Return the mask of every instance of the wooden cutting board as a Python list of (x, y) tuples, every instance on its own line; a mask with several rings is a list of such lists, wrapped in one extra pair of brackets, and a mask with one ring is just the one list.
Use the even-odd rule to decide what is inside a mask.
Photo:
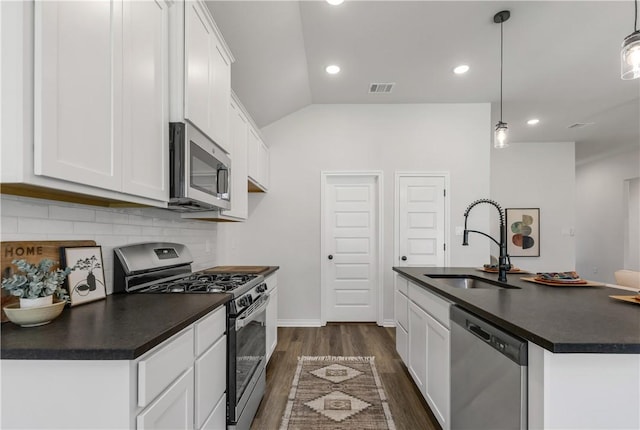
[(205, 272), (210, 273), (240, 273), (255, 274), (263, 272), (268, 270), (269, 266), (217, 266), (210, 269), (206, 269)]
[(539, 280), (534, 277), (521, 277), (520, 279), (526, 281), (548, 286), (559, 287), (565, 287), (570, 286), (574, 287), (595, 286), (604, 286), (604, 284), (586, 280), (581, 283), (569, 283), (571, 282), (566, 283), (550, 282)]
[(640, 299), (635, 298), (640, 296), (640, 295), (636, 296), (622, 295), (610, 295), (609, 297), (614, 299), (636, 304), (640, 305)]
[[(43, 258), (48, 258), (59, 263), (61, 257), (60, 252), (60, 247), (92, 246), (96, 246), (96, 242), (92, 240), (84, 241), (22, 241), (0, 242), (1, 250), (1, 256), (0, 261), (3, 279), (11, 276), (16, 269), (12, 262), (15, 259), (24, 259), (28, 262), (34, 264), (39, 263)], [(2, 288), (1, 299), (1, 307), (3, 308), (9, 304), (18, 302), (18, 298), (8, 295)], [(7, 322), (8, 320), (2, 308), (1, 318), (1, 322)], [(58, 268), (56, 264), (53, 269)]]

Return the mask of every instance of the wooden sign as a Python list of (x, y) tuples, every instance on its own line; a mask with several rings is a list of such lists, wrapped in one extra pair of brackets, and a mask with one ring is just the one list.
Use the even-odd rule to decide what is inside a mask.
[[(60, 247), (95, 246), (96, 242), (92, 240), (84, 241), (23, 241), (1, 242), (1, 250), (0, 267), (2, 271), (2, 279), (9, 277), (17, 270), (12, 263), (13, 260), (18, 260), (23, 259), (32, 264), (37, 264), (43, 259), (47, 258), (57, 262), (61, 260), (60, 251)], [(1, 303), (2, 309), (9, 304), (19, 301), (18, 299), (7, 294), (3, 288), (1, 296)], [(3, 309), (2, 311), (1, 322), (8, 321)], [(56, 264), (52, 269), (59, 268)]]

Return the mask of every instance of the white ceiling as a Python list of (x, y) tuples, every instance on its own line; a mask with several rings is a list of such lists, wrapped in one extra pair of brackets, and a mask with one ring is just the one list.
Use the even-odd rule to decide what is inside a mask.
[[(610, 151), (621, 151), (640, 144), (640, 80), (624, 81), (620, 79), (620, 46), (625, 36), (633, 32), (634, 1), (379, 1), (347, 0), (340, 6), (330, 6), (323, 0), (295, 1), (206, 1), (236, 59), (232, 67), (232, 87), (258, 125), (262, 127), (312, 103), (459, 103), (492, 102), (493, 125), (499, 118), (500, 25), (493, 23), (493, 15), (501, 10), (510, 9), (511, 17), (504, 25), (504, 105), (503, 120), (509, 124), (512, 142), (543, 142), (576, 141), (577, 160), (585, 160)], [(392, 94), (368, 94), (368, 87), (371, 82), (396, 82)], [(470, 65), (472, 69), (464, 76), (453, 75), (452, 68), (463, 63)], [(342, 67), (341, 74), (329, 76), (323, 68), (333, 62)], [(584, 128), (568, 129), (573, 123), (595, 123)], [(532, 117), (540, 118), (540, 124), (534, 127), (525, 123)]]

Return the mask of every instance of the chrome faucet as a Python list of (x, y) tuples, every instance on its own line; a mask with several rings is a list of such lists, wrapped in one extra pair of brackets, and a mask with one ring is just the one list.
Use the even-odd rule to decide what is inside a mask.
[[(465, 220), (462, 246), (468, 246), (468, 234), (471, 232), (480, 234), (489, 238), (499, 246), (500, 251), (498, 263), (498, 281), (502, 282), (506, 282), (507, 278), (506, 274), (511, 267), (510, 258), (507, 253), (505, 216), (501, 207), (497, 202), (487, 199), (481, 199), (475, 201), (468, 206), (464, 213)], [(499, 211), (500, 227), (500, 240), (499, 242), (491, 236), (481, 231), (467, 229), (467, 222), (469, 213), (473, 207), (482, 203), (492, 204)]]

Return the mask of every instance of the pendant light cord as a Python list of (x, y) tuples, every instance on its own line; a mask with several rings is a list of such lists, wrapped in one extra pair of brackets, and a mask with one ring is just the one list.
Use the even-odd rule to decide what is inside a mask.
[(634, 25), (634, 32), (638, 32), (637, 24), (638, 16), (638, 0), (635, 0), (634, 5), (635, 12)]
[(503, 22), (502, 20), (500, 24), (501, 26), (501, 39), (500, 60), (500, 122), (502, 122), (503, 118)]

